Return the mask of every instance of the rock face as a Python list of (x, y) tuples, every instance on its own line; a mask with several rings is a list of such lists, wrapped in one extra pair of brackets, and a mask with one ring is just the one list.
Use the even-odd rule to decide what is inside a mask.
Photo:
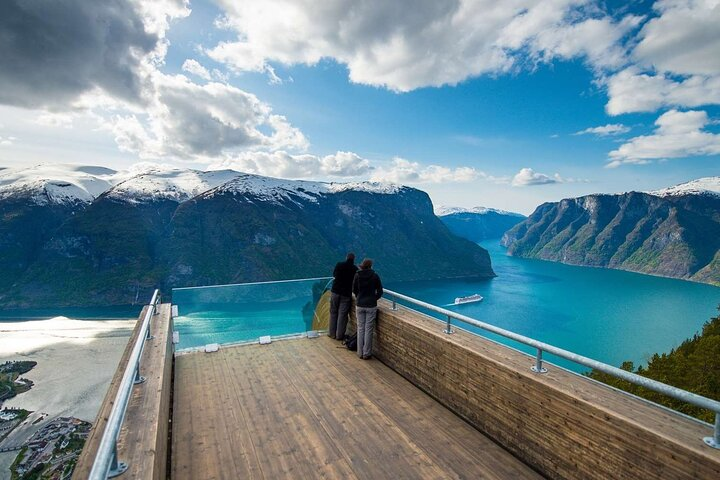
[(453, 234), (475, 242), (479, 242), (488, 239), (501, 238), (505, 232), (526, 218), (521, 214), (483, 207), (477, 207), (469, 209), (446, 207), (441, 207), (435, 211), (438, 216)]
[(467, 240), (454, 236), (433, 213), (431, 201), (424, 192), (404, 186), (369, 183), (337, 184), (281, 180), (229, 171), (153, 170), (137, 173), (102, 171), (105, 190), (77, 187), (94, 183), (85, 178), (80, 182), (74, 177), (67, 181), (56, 171), (50, 186), (42, 171), (23, 176), (3, 170), (0, 175), (0, 308), (63, 306), (117, 305), (146, 300), (157, 286), (167, 292), (171, 287), (329, 276), (335, 263), (348, 251), (375, 259), (376, 269), (386, 281), (494, 276), (487, 251)]
[(549, 260), (578, 265), (606, 267), (691, 280), (720, 285), (720, 194), (720, 177), (712, 177), (651, 193), (633, 192), (615, 195), (591, 195), (541, 205), (524, 221), (507, 232), (502, 241), (511, 255)]

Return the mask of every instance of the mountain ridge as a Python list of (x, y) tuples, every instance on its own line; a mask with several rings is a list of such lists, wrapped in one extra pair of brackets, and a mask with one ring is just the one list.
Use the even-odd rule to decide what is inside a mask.
[(518, 223), (524, 220), (525, 216), (517, 213), (480, 206), (469, 208), (443, 206), (435, 209), (436, 214), (449, 229), (454, 234), (474, 242), (478, 242), (490, 239), (501, 238), (504, 233)]
[(117, 182), (91, 200), (80, 198), (71, 201), (69, 194), (49, 202), (36, 202), (42, 184), (33, 189), (16, 188), (14, 194), (0, 197), (0, 215), (13, 219), (0, 227), (0, 308), (64, 306), (118, 305), (131, 303), (138, 294), (148, 296), (155, 286), (167, 291), (173, 287), (287, 279), (331, 275), (333, 265), (348, 251), (373, 258), (384, 280), (422, 280), (461, 277), (494, 277), (488, 252), (469, 241), (454, 236), (433, 213), (432, 203), (427, 193), (405, 186), (375, 183), (331, 183), (285, 180), (233, 172), (207, 174), (158, 171), (146, 171)]
[(104, 194), (120, 199), (134, 199), (138, 201), (163, 198), (185, 201), (234, 181), (242, 191), (261, 193), (280, 189), (318, 194), (349, 190), (355, 190), (391, 194), (407, 187), (390, 183), (372, 182), (328, 182), (280, 179), (232, 170), (201, 170), (149, 165), (130, 170), (118, 171), (103, 167), (68, 164), (41, 164), (26, 168), (7, 168), (0, 171), (0, 199), (12, 196), (33, 198), (41, 203), (89, 203)]
[(637, 272), (720, 285), (720, 197), (701, 189), (671, 189), (667, 195), (642, 192), (631, 192), (620, 194), (595, 194), (542, 204), (524, 221), (506, 232), (502, 241), (511, 255), (555, 261), (576, 265), (614, 268)]

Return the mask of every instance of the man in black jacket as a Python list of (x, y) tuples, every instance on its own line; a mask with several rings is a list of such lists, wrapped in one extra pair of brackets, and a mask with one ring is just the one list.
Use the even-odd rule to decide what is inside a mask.
[(356, 297), (357, 339), (357, 353), (360, 358), (365, 359), (371, 358), (372, 352), (372, 343), (376, 317), (377, 313), (377, 300), (381, 298), (383, 294), (383, 288), (380, 278), (377, 273), (372, 270), (373, 261), (367, 258), (360, 264), (360, 269), (355, 276), (353, 281), (352, 290)]
[(330, 311), (329, 336), (338, 340), (344, 339), (352, 297), (352, 284), (354, 276), (358, 269), (354, 264), (355, 256), (353, 252), (348, 253), (344, 262), (338, 262), (335, 266), (333, 274), (334, 280), (331, 291)]

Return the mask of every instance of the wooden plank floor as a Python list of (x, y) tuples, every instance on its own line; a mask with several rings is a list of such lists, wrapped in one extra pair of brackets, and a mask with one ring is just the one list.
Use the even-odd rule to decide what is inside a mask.
[(377, 360), (363, 361), (328, 338), (277, 341), (267, 346), (257, 345), (230, 347), (211, 354), (193, 353), (176, 357), (171, 464), (173, 479), (306, 478), (408, 479), (412, 478), (501, 479), (541, 478), (538, 474)]

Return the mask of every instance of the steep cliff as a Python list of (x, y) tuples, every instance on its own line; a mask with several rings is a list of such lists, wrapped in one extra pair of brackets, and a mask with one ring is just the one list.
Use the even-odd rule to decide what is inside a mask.
[(613, 195), (590, 195), (541, 205), (524, 221), (507, 232), (502, 241), (511, 255), (557, 261), (577, 265), (607, 267), (716, 284), (720, 284), (720, 194), (720, 177), (713, 177), (650, 193), (635, 192)]

